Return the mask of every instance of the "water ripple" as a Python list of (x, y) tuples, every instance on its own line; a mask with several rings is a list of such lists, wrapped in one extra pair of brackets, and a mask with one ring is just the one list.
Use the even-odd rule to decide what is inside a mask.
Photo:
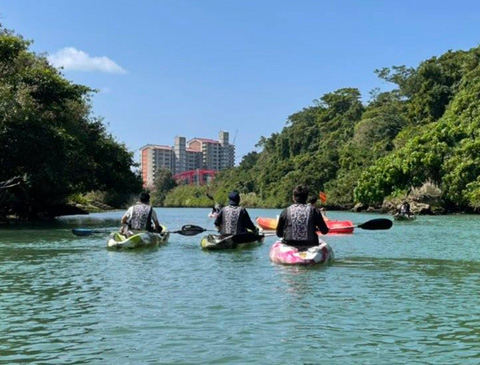
[[(154, 249), (127, 252), (105, 251), (105, 237), (72, 237), (71, 226), (87, 226), (114, 227), (122, 212), (114, 212), (84, 219), (80, 217), (61, 222), (49, 229), (16, 229), (0, 231), (0, 363), (44, 363), (79, 364), (89, 363), (216, 364), (275, 363), (326, 364), (476, 364), (480, 362), (480, 316), (478, 310), (480, 299), (480, 254), (477, 248), (480, 236), (474, 226), (479, 218), (471, 216), (439, 217), (421, 217), (413, 224), (395, 224), (390, 231), (367, 232), (360, 230), (351, 236), (329, 237), (328, 242), (335, 248), (336, 260), (331, 266), (307, 268), (274, 265), (268, 261), (268, 250), (275, 238), (269, 238), (263, 246), (249, 250), (229, 252), (204, 252), (199, 249), (200, 237), (171, 236), (170, 244)], [(212, 228), (202, 209), (159, 209), (158, 213), (164, 223), (175, 229), (189, 222)], [(331, 216), (359, 222), (378, 217), (333, 211)], [(277, 211), (257, 210), (251, 216), (276, 216)]]

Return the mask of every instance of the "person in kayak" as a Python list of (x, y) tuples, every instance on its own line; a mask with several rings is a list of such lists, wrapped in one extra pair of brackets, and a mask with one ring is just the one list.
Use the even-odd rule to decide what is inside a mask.
[(130, 207), (121, 219), (122, 227), (120, 232), (128, 237), (142, 231), (154, 232), (161, 233), (162, 229), (156, 213), (150, 203), (150, 196), (147, 192), (142, 192), (139, 197), (139, 201), (134, 205)]
[(407, 216), (407, 217), (411, 215), (412, 214), (410, 208), (410, 204), (406, 201), (404, 201), (398, 211), (399, 216), (400, 215)]
[(240, 200), (240, 195), (238, 191), (234, 190), (228, 195), (229, 201), (228, 205), (222, 208), (218, 213), (214, 223), (221, 235), (235, 235), (248, 232), (249, 231), (256, 233), (259, 231), (252, 221), (246, 209), (239, 206)]
[(316, 231), (318, 230), (323, 234), (327, 234), (329, 230), (320, 212), (311, 204), (307, 204), (308, 194), (308, 188), (303, 185), (298, 185), (293, 191), (293, 200), (294, 204), (283, 210), (279, 217), (276, 232), (277, 236), (280, 237), (285, 244), (301, 249), (306, 249), (313, 246), (317, 246), (319, 242)]

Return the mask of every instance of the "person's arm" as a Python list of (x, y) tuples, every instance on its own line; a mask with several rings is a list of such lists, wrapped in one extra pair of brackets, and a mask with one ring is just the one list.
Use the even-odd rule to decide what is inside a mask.
[(155, 211), (152, 206), (152, 216), (151, 218), (154, 224), (156, 232), (159, 233), (161, 233), (163, 229), (159, 222), (158, 217)]
[(221, 229), (221, 225), (223, 220), (223, 209), (221, 209), (219, 213), (217, 215), (214, 222), (215, 227), (219, 230)]
[(284, 236), (284, 232), (286, 217), (286, 210), (287, 209), (283, 210), (278, 219), (278, 221), (276, 229), (276, 235), (281, 238)]
[(127, 211), (122, 217), (121, 220), (121, 224), (120, 233), (123, 234), (127, 234), (129, 229), (129, 225), (128, 225), (130, 217), (132, 216), (133, 211), (133, 207), (130, 207)]
[(244, 225), (245, 227), (253, 232), (258, 232), (258, 229), (252, 221), (249, 215), (247, 210), (244, 208), (242, 208), (243, 214)]
[(121, 224), (128, 224), (128, 221), (132, 215), (133, 211), (133, 206), (131, 207), (129, 207), (125, 214), (123, 216), (121, 220)]
[(329, 229), (324, 220), (321, 214), (315, 209), (313, 209), (314, 219), (315, 225), (322, 234), (326, 235), (329, 231)]

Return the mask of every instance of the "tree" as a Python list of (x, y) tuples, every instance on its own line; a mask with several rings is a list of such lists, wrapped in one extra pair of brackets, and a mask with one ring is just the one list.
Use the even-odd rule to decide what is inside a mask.
[(154, 182), (154, 188), (152, 196), (152, 204), (156, 206), (163, 206), (166, 197), (169, 192), (177, 186), (177, 183), (173, 177), (172, 173), (169, 169), (161, 168), (156, 171), (156, 176)]
[(135, 165), (133, 161), (133, 154), (127, 151), (124, 145), (118, 143), (106, 130), (102, 120), (91, 116), (90, 96), (95, 92), (91, 88), (73, 83), (65, 79), (60, 72), (51, 66), (45, 58), (29, 51), (30, 42), (0, 26), (0, 146), (0, 181), (6, 180), (14, 176), (23, 176), (23, 194), (16, 197), (22, 207), (17, 213), (27, 212), (32, 217), (42, 212), (48, 215), (54, 215), (55, 207), (65, 203), (70, 194), (87, 192), (91, 190), (102, 190), (110, 192), (111, 199), (117, 203), (125, 201), (128, 194), (138, 192), (141, 188), (141, 178), (130, 169)]

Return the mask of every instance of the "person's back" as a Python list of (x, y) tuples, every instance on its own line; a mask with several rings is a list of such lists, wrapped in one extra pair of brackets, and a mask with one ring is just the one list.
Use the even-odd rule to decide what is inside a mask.
[(252, 231), (256, 231), (256, 227), (251, 220), (247, 211), (245, 208), (239, 206), (240, 196), (237, 191), (234, 191), (229, 194), (229, 205), (222, 208), (216, 218), (214, 224), (219, 230), (222, 235), (234, 235), (248, 232), (248, 230)]
[(122, 233), (129, 235), (139, 232), (144, 231), (154, 231), (152, 227), (152, 220), (155, 227), (155, 231), (161, 232), (162, 229), (158, 221), (156, 213), (150, 205), (150, 195), (147, 193), (141, 193), (139, 198), (139, 202), (129, 208), (122, 218), (122, 224), (126, 228), (122, 228)]
[(284, 243), (294, 247), (303, 248), (315, 246), (319, 244), (317, 233), (317, 228), (322, 233), (326, 235), (329, 231), (321, 215), (315, 207), (311, 205), (307, 205), (308, 191), (306, 187), (299, 185), (293, 191), (293, 196), (294, 204), (283, 210), (279, 218), (276, 231), (278, 237), (282, 237)]

